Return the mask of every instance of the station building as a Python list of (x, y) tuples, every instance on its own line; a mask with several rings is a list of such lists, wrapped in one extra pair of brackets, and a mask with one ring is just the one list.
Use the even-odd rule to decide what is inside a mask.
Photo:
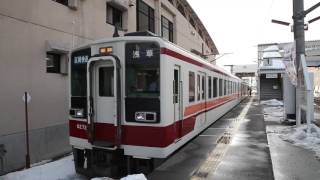
[(118, 27), (120, 35), (131, 32), (140, 31), (150, 31), (202, 57), (212, 60), (218, 52), (212, 39), (199, 18), (186, 0), (29, 0), (25, 1), (17, 0), (0, 0), (0, 80), (1, 84), (0, 93), (0, 175), (10, 171), (24, 167), (26, 151), (24, 103), (21, 98), (26, 90), (32, 97), (29, 104), (30, 154), (32, 163), (58, 156), (70, 151), (68, 127), (68, 96), (69, 92), (68, 81), (68, 54), (70, 50), (84, 44), (101, 38), (112, 37), (115, 27)]

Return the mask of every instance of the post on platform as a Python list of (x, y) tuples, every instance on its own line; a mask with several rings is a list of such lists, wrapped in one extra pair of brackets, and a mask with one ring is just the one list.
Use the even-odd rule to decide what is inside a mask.
[(28, 123), (29, 125), (28, 118), (28, 104), (31, 98), (30, 95), (26, 92), (25, 91), (23, 99), (25, 103), (25, 116), (26, 132), (26, 149), (27, 151), (25, 159), (26, 157), (26, 168), (30, 168), (30, 160), (29, 143), (29, 130)]

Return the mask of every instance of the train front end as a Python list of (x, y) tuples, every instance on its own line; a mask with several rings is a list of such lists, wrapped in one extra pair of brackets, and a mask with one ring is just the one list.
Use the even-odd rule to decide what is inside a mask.
[(157, 147), (160, 142), (154, 140), (153, 135), (158, 136), (158, 140), (162, 138), (161, 133), (159, 128), (160, 135), (154, 126), (161, 126), (160, 121), (160, 45), (155, 41), (147, 41), (142, 38), (140, 40), (128, 41), (131, 38), (122, 37), (108, 41), (95, 43), (72, 52), (70, 60), (70, 111), (69, 120), (70, 142), (73, 148), (73, 153), (77, 172), (88, 175), (114, 176), (114, 174), (125, 174), (128, 170), (128, 159), (137, 156), (134, 158), (150, 158), (140, 149), (144, 147)]

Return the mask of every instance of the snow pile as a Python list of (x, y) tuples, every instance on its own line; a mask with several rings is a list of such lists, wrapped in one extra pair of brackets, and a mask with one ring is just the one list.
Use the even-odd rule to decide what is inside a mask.
[(282, 122), (284, 119), (284, 113), (283, 102), (281, 101), (275, 100), (277, 99), (271, 99), (273, 100), (261, 101), (261, 104), (265, 105), (263, 109), (264, 113), (264, 119), (267, 121), (275, 121)]
[[(63, 180), (75, 179), (79, 180), (86, 179), (81, 176), (76, 174), (74, 167), (74, 164), (72, 155), (70, 155), (59, 160), (45, 164), (37, 166), (32, 165), (34, 166), (32, 168), (10, 173), (4, 176), (0, 176), (0, 180), (58, 180), (56, 179)], [(38, 163), (38, 164), (42, 164), (43, 162), (42, 163)]]
[(290, 127), (285, 129), (280, 132), (280, 137), (284, 140), (289, 142), (297, 146), (303, 147), (303, 148), (311, 150), (315, 152), (317, 157), (320, 158), (320, 128), (313, 124), (311, 124), (310, 127), (310, 133), (307, 132), (307, 128), (308, 129), (307, 125), (302, 125), (298, 127), (296, 126)]
[[(143, 175), (145, 174), (136, 174), (132, 175), (129, 175), (120, 179), (121, 180), (147, 180), (145, 176)], [(98, 178), (93, 178), (90, 180), (114, 180), (111, 178), (105, 177), (102, 177)]]
[(270, 106), (283, 106), (283, 102), (275, 99), (271, 99), (271, 100), (262, 101), (259, 103), (265, 105)]
[(137, 174), (133, 175), (129, 175), (120, 179), (121, 180), (147, 180), (145, 176), (143, 175), (145, 174)]
[(95, 178), (91, 178), (91, 180), (114, 180), (112, 178), (104, 177), (97, 177)]

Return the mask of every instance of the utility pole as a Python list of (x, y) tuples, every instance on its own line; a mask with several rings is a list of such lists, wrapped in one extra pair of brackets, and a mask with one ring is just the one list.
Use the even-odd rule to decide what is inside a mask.
[[(297, 75), (296, 99), (295, 101), (296, 109), (296, 119), (301, 119), (297, 117), (301, 114), (298, 113), (300, 101), (299, 94), (300, 82), (300, 78), (301, 78), (298, 72), (301, 60), (301, 55), (305, 55), (305, 30), (307, 30), (308, 29), (307, 24), (304, 23), (304, 20), (305, 16), (320, 6), (320, 2), (319, 2), (313, 6), (306, 10), (304, 10), (304, 0), (293, 0), (293, 27), (294, 39), (296, 51), (296, 60), (295, 64)], [(276, 20), (272, 20), (273, 23), (276, 23), (282, 25), (288, 26), (291, 24), (290, 23), (282, 21)], [(320, 15), (308, 21), (309, 24), (314, 22), (320, 19)], [(301, 122), (297, 122), (297, 126), (301, 124)]]
[[(294, 38), (296, 50), (296, 63), (295, 61), (297, 76), (297, 81), (296, 96), (295, 100), (296, 110), (296, 116), (300, 116), (300, 113), (298, 113), (300, 101), (300, 95), (299, 91), (300, 85), (300, 77), (298, 71), (300, 65), (301, 59), (301, 54), (305, 54), (305, 41), (304, 22), (304, 16), (305, 18), (304, 11), (304, 0), (293, 0), (293, 28)], [(297, 125), (301, 125), (301, 122), (296, 121)], [(296, 119), (301, 119), (297, 117), (296, 117)]]
[(293, 27), (294, 37), (296, 48), (296, 67), (297, 71), (300, 64), (301, 59), (300, 55), (303, 54), (305, 54), (305, 32), (304, 26), (305, 28), (304, 19), (305, 15), (304, 8), (304, 0), (293, 0), (293, 23), (294, 21)]
[[(298, 72), (301, 60), (301, 55), (305, 55), (305, 25), (304, 20), (305, 16), (315, 9), (320, 6), (320, 2), (319, 2), (313, 6), (306, 10), (304, 10), (304, 0), (293, 0), (293, 23), (294, 21), (293, 27), (294, 37), (296, 49), (296, 65), (297, 78), (296, 99), (296, 115), (299, 117), (300, 113), (298, 113), (300, 101), (299, 93), (300, 95), (299, 89), (301, 85), (300, 82), (300, 78), (301, 78)], [(315, 18), (308, 22), (311, 23), (319, 19), (319, 17)], [(297, 126), (301, 124), (301, 122), (297, 122)], [(296, 117), (296, 119), (301, 119), (297, 117)]]

